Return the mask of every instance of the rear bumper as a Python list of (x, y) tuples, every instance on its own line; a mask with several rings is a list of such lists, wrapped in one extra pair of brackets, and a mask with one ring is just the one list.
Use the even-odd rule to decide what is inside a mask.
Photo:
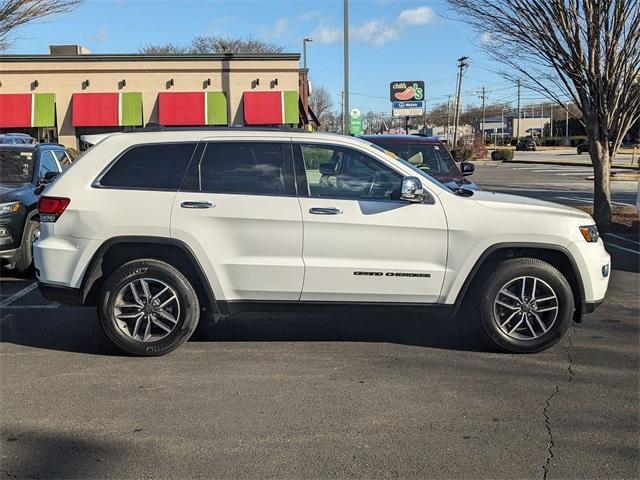
[(38, 287), (43, 296), (49, 300), (52, 301), (70, 305), (84, 305), (84, 300), (81, 288), (80, 289), (65, 287), (38, 282)]

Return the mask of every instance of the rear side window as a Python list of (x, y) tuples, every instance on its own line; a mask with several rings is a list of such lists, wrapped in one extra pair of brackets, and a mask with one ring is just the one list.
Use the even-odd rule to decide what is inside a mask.
[(177, 143), (175, 144), (157, 144), (136, 146), (125, 152), (100, 180), (100, 186), (106, 187), (140, 189), (151, 189), (175, 191), (179, 188), (197, 143)]
[(205, 192), (271, 195), (291, 195), (295, 194), (291, 145), (287, 143), (273, 142), (213, 142), (207, 144), (200, 165), (199, 173), (201, 190)]

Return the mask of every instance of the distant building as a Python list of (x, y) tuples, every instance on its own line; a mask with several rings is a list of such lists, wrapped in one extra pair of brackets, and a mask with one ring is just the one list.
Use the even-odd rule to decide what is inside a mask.
[(304, 126), (318, 122), (308, 106), (309, 91), (306, 70), (299, 67), (300, 54), (234, 54), (196, 55), (92, 54), (80, 46), (51, 46), (49, 55), (0, 55), (0, 133), (13, 132), (27, 133), (44, 141), (62, 143), (69, 147), (78, 147), (81, 135), (121, 131), (150, 124), (169, 126), (202, 126), (265, 125)]

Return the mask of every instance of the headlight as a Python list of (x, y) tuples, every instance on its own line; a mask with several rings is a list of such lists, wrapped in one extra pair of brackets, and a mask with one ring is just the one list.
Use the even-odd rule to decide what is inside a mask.
[(21, 207), (21, 202), (18, 201), (14, 202), (4, 203), (0, 204), (0, 215), (9, 215), (17, 212)]
[(587, 242), (597, 242), (599, 238), (599, 233), (596, 225), (591, 225), (587, 226), (583, 226), (579, 227), (581, 233), (584, 238)]

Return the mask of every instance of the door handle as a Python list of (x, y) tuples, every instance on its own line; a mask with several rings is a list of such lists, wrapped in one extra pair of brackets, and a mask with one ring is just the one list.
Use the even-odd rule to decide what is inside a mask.
[(213, 203), (206, 201), (186, 201), (181, 203), (181, 207), (183, 208), (192, 209), (204, 209), (211, 208), (215, 206)]
[(340, 209), (335, 207), (312, 207), (309, 211), (310, 214), (321, 215), (334, 215), (341, 214), (344, 212)]

